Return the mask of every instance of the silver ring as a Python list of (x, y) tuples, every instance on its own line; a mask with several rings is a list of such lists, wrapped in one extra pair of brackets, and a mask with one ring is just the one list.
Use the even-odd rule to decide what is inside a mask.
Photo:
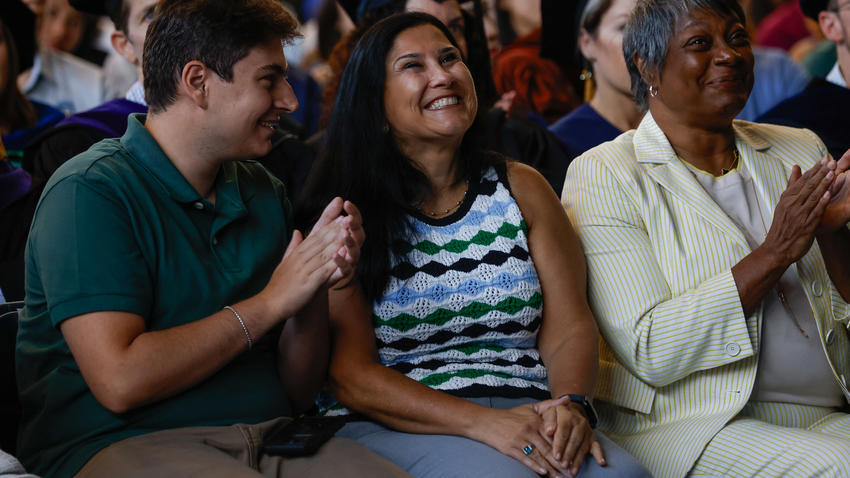
[(526, 444), (522, 449), (523, 453), (526, 455), (530, 455), (533, 451), (534, 450), (534, 446), (530, 444)]

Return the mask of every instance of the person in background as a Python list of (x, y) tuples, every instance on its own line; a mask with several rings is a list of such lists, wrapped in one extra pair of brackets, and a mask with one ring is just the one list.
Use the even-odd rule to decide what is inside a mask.
[(0, 161), (0, 232), (0, 283), (0, 287), (4, 292), (7, 300), (22, 300), (24, 296), (24, 273), (23, 254), (27, 233), (40, 191), (41, 182), (33, 180), (28, 172), (19, 167), (24, 147), (35, 137), (64, 117), (61, 112), (45, 105), (31, 102), (21, 93), (15, 81), (18, 62), (14, 40), (4, 22), (0, 19), (0, 141), (4, 145)]
[(793, 49), (794, 45), (801, 41), (805, 41), (811, 37), (811, 33), (805, 25), (805, 17), (800, 13), (799, 0), (784, 0), (759, 22), (754, 33), (754, 43), (765, 47), (778, 48), (789, 53)]
[(74, 51), (83, 39), (84, 29), (84, 15), (70, 6), (67, 0), (46, 0), (42, 13), (38, 15), (36, 27), (36, 36), (37, 42), (41, 47), (69, 53)]
[(172, 0), (161, 3), (146, 39), (143, 66), (148, 115), (132, 115), (123, 138), (105, 140), (64, 165), (49, 179), (31, 229), (27, 250), (27, 295), (20, 318), (15, 361), (22, 413), (18, 455), (28, 470), (47, 477), (245, 476), (337, 476), (341, 468), (355, 476), (404, 476), (398, 468), (351, 441), (333, 438), (314, 456), (290, 459), (261, 452), (263, 441), (292, 416), (310, 407), (326, 376), (328, 353), (327, 289), (350, 279), (364, 239), (359, 212), (353, 204), (335, 197), (307, 235), (292, 229), (289, 203), (282, 184), (251, 159), (268, 153), (277, 117), (298, 107), (287, 81), (283, 43), (297, 35), (297, 21), (275, 0)]
[(137, 79), (123, 97), (113, 99), (92, 109), (76, 113), (58, 123), (55, 128), (45, 133), (27, 148), (22, 164), (32, 175), (46, 181), (58, 167), (72, 157), (86, 150), (97, 142), (105, 138), (120, 137), (126, 131), (128, 114), (147, 112), (145, 99), (141, 61), (147, 28), (152, 19), (157, 0), (73, 0), (74, 8), (95, 15), (108, 15), (116, 26), (110, 37), (114, 50), (137, 69)]
[[(448, 28), (433, 16), (417, 12), (392, 15), (376, 23), (360, 39), (343, 74), (324, 152), (312, 174), (299, 214), (309, 224), (327, 199), (341, 193), (362, 205), (367, 237), (354, 282), (329, 292), (334, 347), (330, 371), (332, 388), (340, 403), (376, 421), (351, 421), (337, 434), (358, 441), (418, 477), (427, 477), (646, 476), (645, 469), (593, 429), (594, 413), (588, 401), (596, 375), (596, 327), (587, 306), (581, 249), (562, 209), (543, 177), (529, 166), (477, 148), (473, 139), (478, 104), (472, 77)], [(329, 413), (347, 413), (337, 405)]]
[[(746, 105), (736, 118), (749, 121), (755, 121), (758, 117), (784, 100), (797, 94), (807, 86), (810, 80), (810, 76), (802, 66), (798, 64), (783, 50), (779, 48), (759, 45), (753, 45), (754, 63), (754, 83), (752, 91)], [(752, 37), (756, 31), (755, 20), (748, 12), (753, 11), (758, 12), (761, 7), (758, 0), (739, 0), (744, 11), (748, 18), (748, 30)]]
[(23, 150), (34, 138), (64, 117), (60, 111), (41, 103), (29, 101), (16, 84), (19, 63), (14, 38), (1, 17), (0, 19), (0, 134), (7, 151), (12, 151), (11, 156), (19, 162)]
[(597, 392), (601, 428), (660, 478), (692, 476), (850, 476), (850, 420), (846, 377), (850, 376), (850, 341), (846, 327), (850, 316), (850, 172), (850, 151), (840, 162), (832, 161), (824, 145), (812, 131), (734, 120), (752, 90), (754, 61), (744, 14), (737, 0), (639, 0), (626, 27), (623, 46), (636, 102), (648, 111), (638, 127), (577, 157), (568, 171), (562, 201), (580, 236), (588, 266), (588, 296), (605, 342), (600, 347), (600, 382)]
[(738, 115), (737, 119), (755, 121), (762, 115), (786, 99), (795, 96), (807, 87), (811, 79), (807, 72), (783, 51), (777, 48), (753, 46), (754, 64), (754, 83), (752, 91), (745, 106)]
[(807, 16), (818, 21), (826, 38), (834, 43), (838, 59), (825, 79), (815, 78), (801, 93), (782, 102), (759, 117), (757, 121), (807, 128), (813, 131), (823, 140), (833, 157), (840, 157), (850, 146), (850, 126), (843, 114), (850, 109), (850, 90), (847, 86), (850, 79), (850, 23), (850, 3), (846, 0), (802, 0), (800, 5)]
[(498, 93), (502, 95), (497, 105), (508, 111), (511, 116), (525, 117), (543, 126), (547, 126), (571, 111), (580, 104), (580, 99), (564, 76), (560, 66), (552, 60), (540, 57), (541, 27), (526, 35), (518, 38), (510, 44), (503, 47), (493, 60), (493, 77)]
[(30, 221), (22, 220), (18, 211), (28, 205), (27, 209), (34, 210), (35, 202), (25, 200), (32, 187), (32, 179), (26, 171), (16, 167), (10, 162), (3, 144), (0, 139), (0, 231), (4, 231), (0, 236), (0, 292), (3, 296), (1, 302), (24, 300), (23, 281), (23, 274), (18, 275), (18, 271), (23, 271), (22, 258), (10, 252), (24, 249), (21, 245), (25, 244)]
[(92, 108), (100, 104), (105, 100), (102, 73), (99, 67), (58, 48), (63, 48), (73, 41), (79, 41), (82, 28), (75, 25), (76, 21), (65, 21), (65, 15), (59, 12), (71, 10), (70, 18), (81, 13), (73, 11), (67, 0), (46, 0), (42, 14), (38, 17), (36, 31), (39, 40), (37, 53), (32, 68), (20, 74), (17, 80), (20, 88), (31, 100), (42, 102), (58, 109), (67, 115)]
[(575, 44), (584, 65), (582, 75), (585, 79), (585, 96), (588, 101), (550, 126), (550, 130), (565, 146), (570, 157), (576, 157), (594, 146), (613, 139), (623, 132), (635, 128), (644, 114), (637, 107), (631, 92), (628, 73), (623, 56), (622, 43), (623, 30), (636, 0), (584, 0), (578, 2), (575, 12)]

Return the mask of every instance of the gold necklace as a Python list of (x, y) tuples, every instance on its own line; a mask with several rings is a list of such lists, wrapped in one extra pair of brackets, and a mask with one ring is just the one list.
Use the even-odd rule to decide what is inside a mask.
[[(809, 336), (802, 326), (787, 299), (784, 289), (780, 282), (781, 276), (774, 288), (781, 303), (788, 313), (801, 334), (808, 340)], [(758, 191), (755, 190), (754, 184), (752, 185), (754, 194), (753, 196), (757, 205), (759, 217), (763, 227), (765, 238), (768, 231), (764, 218), (758, 195)], [(737, 160), (737, 148), (736, 150), (736, 162)]]
[(721, 168), (721, 176), (728, 174), (730, 172), (736, 168), (739, 161), (739, 153), (736, 147), (733, 151), (733, 158), (729, 168)]
[(448, 208), (441, 212), (430, 212), (426, 211), (420, 206), (416, 206), (416, 209), (425, 215), (433, 217), (444, 216), (455, 210), (462, 204), (466, 197), (468, 192), (469, 186), (469, 182), (470, 181), (466, 180), (466, 188), (463, 194), (459, 200), (452, 206)]

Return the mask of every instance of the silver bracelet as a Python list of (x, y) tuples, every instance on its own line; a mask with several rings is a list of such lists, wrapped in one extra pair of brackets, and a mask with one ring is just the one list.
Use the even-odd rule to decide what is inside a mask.
[(224, 306), (224, 308), (232, 312), (235, 316), (239, 322), (247, 339), (248, 349), (251, 349), (253, 345), (253, 340), (251, 335), (242, 317), (233, 307), (229, 306)]

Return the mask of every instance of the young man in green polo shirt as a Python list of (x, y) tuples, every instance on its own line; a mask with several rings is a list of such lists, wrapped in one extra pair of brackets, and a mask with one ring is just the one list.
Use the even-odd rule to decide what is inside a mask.
[(27, 246), (27, 296), (19, 327), (16, 364), (23, 414), (18, 453), (27, 469), (47, 477), (264, 476), (397, 475), (402, 471), (353, 442), (334, 438), (313, 457), (287, 460), (261, 453), (261, 444), (271, 430), (310, 404), (325, 378), (328, 355), (327, 289), (351, 276), (364, 236), (357, 208), (339, 198), (331, 202), (308, 236), (291, 230), (290, 207), (281, 184), (250, 158), (266, 155), (277, 116), (294, 111), (298, 105), (285, 77), (287, 65), (281, 44), (296, 35), (296, 21), (274, 0), (170, 0), (162, 3), (147, 35), (143, 64), (149, 115), (132, 115), (124, 137), (101, 142), (59, 168), (47, 184), (36, 213)]

